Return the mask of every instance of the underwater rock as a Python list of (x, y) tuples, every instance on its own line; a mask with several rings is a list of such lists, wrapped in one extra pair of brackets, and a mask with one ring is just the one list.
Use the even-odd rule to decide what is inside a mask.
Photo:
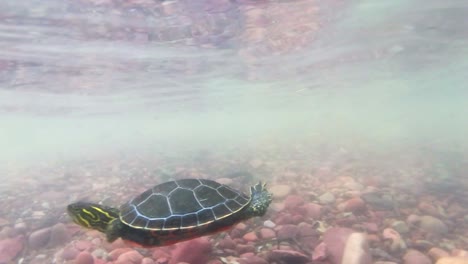
[(287, 196), (284, 202), (285, 209), (291, 210), (295, 210), (295, 209), (305, 203), (302, 197), (297, 195), (290, 195), (288, 196)]
[(269, 188), (269, 192), (272, 193), (274, 199), (282, 199), (289, 195), (291, 193), (292, 189), (289, 185), (274, 185), (270, 187)]
[(288, 224), (284, 225), (282, 225), (277, 227), (277, 238), (279, 241), (292, 239), (296, 238), (297, 235), (299, 230), (298, 227), (299, 226)]
[(434, 262), (443, 257), (448, 257), (451, 255), (448, 252), (440, 248), (432, 247), (428, 252), (428, 254)]
[(355, 231), (348, 228), (337, 227), (333, 227), (326, 230), (323, 235), (323, 242), (326, 244), (327, 258), (330, 262), (335, 263), (341, 263), (347, 239)]
[(398, 232), (391, 228), (385, 228), (383, 231), (383, 238), (387, 240), (391, 240), (391, 243), (389, 249), (392, 252), (396, 252), (401, 250), (405, 250), (407, 247), (407, 246), (405, 242), (402, 238), (400, 234)]
[(406, 264), (431, 264), (432, 262), (430, 258), (422, 253), (416, 250), (411, 249), (407, 251), (403, 257), (403, 263)]
[(290, 263), (301, 264), (310, 262), (310, 260), (308, 256), (300, 252), (292, 250), (288, 250), (274, 249), (269, 252), (267, 256), (269, 263)]
[(117, 260), (119, 257), (121, 255), (132, 250), (131, 248), (118, 248), (116, 249), (115, 249), (110, 252), (109, 251), (108, 258), (111, 260)]
[(153, 260), (150, 258), (146, 257), (142, 259), (141, 264), (155, 264), (154, 260)]
[(447, 233), (448, 232), (448, 228), (446, 224), (439, 219), (432, 216), (426, 215), (419, 218), (419, 227), (425, 231), (432, 234), (437, 235), (443, 235)]
[(140, 264), (143, 258), (143, 256), (138, 252), (134, 250), (130, 250), (120, 255), (117, 259), (115, 263), (116, 264)]
[(276, 235), (275, 231), (269, 228), (262, 228), (260, 231), (260, 237), (263, 239), (271, 239), (276, 237)]
[(83, 251), (78, 254), (75, 260), (75, 264), (94, 264), (94, 259), (92, 255), (88, 252), (87, 251)]
[(23, 240), (24, 240), (22, 236), (19, 236), (21, 237), (2, 239), (4, 240), (0, 240), (0, 263), (9, 263), (13, 261), (23, 249)]
[(38, 249), (44, 247), (48, 244), (50, 238), (51, 228), (44, 228), (35, 231), (31, 233), (28, 240), (28, 244), (31, 249)]
[(332, 193), (328, 192), (325, 193), (318, 197), (320, 198), (319, 199), (320, 203), (325, 204), (330, 204), (335, 202), (335, 197)]
[(314, 248), (312, 255), (312, 260), (315, 261), (324, 261), (328, 256), (327, 247), (325, 243), (322, 242)]
[(51, 228), (50, 239), (48, 245), (52, 247), (62, 245), (69, 240), (69, 236), (68, 231), (65, 225), (61, 223), (58, 223)]
[(435, 263), (438, 264), (468, 264), (468, 258), (458, 257), (442, 257)]
[(61, 257), (63, 260), (70, 260), (75, 259), (80, 252), (74, 246), (70, 245), (66, 247), (62, 250)]
[(396, 221), (392, 223), (392, 228), (397, 231), (397, 232), (401, 234), (405, 234), (409, 232), (409, 228), (407, 224), (405, 222), (401, 221)]
[(273, 221), (269, 220), (266, 220), (263, 225), (266, 227), (270, 228), (274, 228), (276, 225)]
[(356, 197), (354, 198), (352, 198), (344, 202), (339, 204), (337, 207), (340, 211), (345, 212), (351, 212), (357, 214), (357, 213), (361, 213), (366, 210), (366, 205), (364, 201), (360, 198)]
[(314, 203), (307, 203), (302, 206), (304, 212), (305, 210), (307, 217), (314, 219), (318, 219), (321, 217), (322, 211), (322, 206), (318, 204)]
[(440, 216), (440, 214), (437, 208), (431, 203), (425, 201), (421, 201), (418, 205), (418, 209), (425, 214), (427, 214), (436, 217)]
[(264, 259), (258, 256), (254, 255), (251, 255), (247, 256), (242, 256), (241, 259), (243, 261), (239, 263), (248, 264), (268, 264), (268, 262)]
[(365, 234), (361, 233), (352, 233), (347, 240), (346, 243), (341, 264), (372, 264), (372, 259), (369, 250), (368, 243)]
[(249, 232), (245, 234), (242, 238), (245, 240), (249, 242), (253, 242), (258, 240), (258, 238), (255, 232), (251, 231), (253, 232)]
[(220, 241), (218, 246), (223, 249), (234, 249), (236, 247), (236, 243), (228, 236), (226, 237)]
[(187, 262), (191, 264), (204, 264), (208, 262), (210, 254), (212, 250), (211, 244), (209, 240), (205, 237), (201, 237), (196, 239), (191, 240), (177, 244), (175, 249), (172, 252), (172, 256), (169, 264), (176, 264), (180, 262)]

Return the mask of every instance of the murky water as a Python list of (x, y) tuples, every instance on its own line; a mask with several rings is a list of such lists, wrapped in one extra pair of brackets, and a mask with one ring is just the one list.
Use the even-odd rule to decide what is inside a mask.
[[(468, 4), (463, 1), (244, 1), (148, 1), (81, 0), (77, 1), (41, 1), (25, 0), (0, 2), (0, 263), (342, 263), (370, 263), (380, 261), (412, 263), (411, 258), (435, 263), (441, 254), (456, 257), (468, 257), (468, 189), (468, 117), (468, 76)], [(119, 242), (110, 245), (102, 234), (80, 228), (66, 215), (66, 205), (77, 200), (94, 201), (116, 207), (153, 185), (169, 180), (187, 178), (212, 178), (248, 193), (248, 187), (259, 180), (267, 181), (275, 198), (266, 216), (249, 220), (227, 232), (173, 247), (145, 249), (130, 247), (129, 252), (137, 259), (132, 262), (116, 249), (129, 247)], [(336, 242), (337, 237), (346, 237), (353, 232), (357, 233), (347, 245)], [(202, 254), (184, 253), (189, 247), (199, 247)], [(350, 249), (352, 243), (360, 245), (364, 253)], [(323, 254), (324, 243), (337, 245)]]

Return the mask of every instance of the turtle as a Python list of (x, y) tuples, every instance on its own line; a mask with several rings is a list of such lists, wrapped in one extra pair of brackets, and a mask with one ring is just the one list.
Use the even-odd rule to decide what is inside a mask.
[(266, 190), (266, 184), (260, 182), (250, 188), (250, 195), (245, 194), (226, 185), (221, 184), (215, 181), (206, 179), (181, 179), (166, 182), (155, 186), (145, 191), (117, 208), (95, 203), (79, 201), (68, 205), (67, 210), (73, 221), (78, 225), (105, 233), (108, 242), (112, 242), (119, 238), (141, 247), (165, 246), (191, 239), (228, 230), (237, 223), (255, 217), (264, 216), (272, 200), (272, 194)]

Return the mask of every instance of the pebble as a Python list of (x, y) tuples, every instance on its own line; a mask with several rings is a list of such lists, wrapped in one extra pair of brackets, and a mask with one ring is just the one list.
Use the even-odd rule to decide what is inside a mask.
[(290, 195), (285, 199), (284, 204), (285, 208), (291, 210), (293, 210), (305, 203), (302, 197), (297, 195)]
[(266, 227), (270, 228), (274, 228), (276, 225), (273, 221), (269, 220), (266, 220), (263, 225)]
[(244, 261), (241, 263), (250, 264), (268, 264), (268, 262), (264, 259), (258, 256), (254, 255), (247, 255), (249, 256), (244, 256), (240, 258)]
[(141, 264), (155, 264), (155, 262), (150, 258), (146, 257), (142, 259)]
[(271, 192), (274, 198), (277, 199), (282, 199), (289, 195), (291, 193), (292, 189), (289, 185), (274, 185), (269, 188), (269, 192)]
[(51, 228), (50, 237), (50, 239), (48, 243), (49, 246), (54, 247), (61, 245), (62, 245), (69, 240), (69, 235), (67, 229), (65, 225), (61, 223), (58, 223)]
[(108, 256), (110, 260), (117, 260), (119, 256), (123, 254), (132, 250), (131, 248), (118, 248), (116, 249), (115, 249), (110, 252), (109, 252)]
[(219, 247), (225, 249), (234, 249), (236, 245), (236, 243), (229, 237), (227, 237), (225, 238), (219, 242)]
[(83, 251), (78, 254), (75, 260), (75, 264), (94, 264), (94, 259), (92, 255), (88, 252), (87, 251)]
[(398, 232), (398, 233), (403, 234), (407, 234), (409, 232), (409, 228), (407, 224), (403, 221), (396, 221), (392, 223), (392, 228)]
[(435, 263), (438, 264), (468, 264), (468, 258), (456, 257), (442, 257)]
[(233, 184), (233, 180), (230, 178), (220, 178), (216, 180), (219, 183), (225, 185), (231, 185)]
[(342, 264), (371, 264), (372, 262), (368, 244), (365, 234), (361, 233), (352, 233), (347, 239), (344, 251), (343, 256)]
[(35, 231), (31, 233), (28, 239), (28, 244), (31, 249), (38, 249), (44, 247), (48, 244), (50, 237), (51, 229), (49, 228), (44, 228)]
[(411, 249), (407, 251), (403, 257), (403, 263), (406, 264), (431, 264), (432, 262), (430, 258), (422, 253), (416, 250)]
[(276, 237), (276, 235), (275, 231), (269, 228), (262, 228), (260, 231), (260, 235), (262, 239), (272, 239)]
[(107, 251), (101, 248), (99, 248), (95, 249), (92, 253), (92, 255), (96, 257), (96, 258), (105, 259), (107, 258)]
[(402, 238), (400, 234), (395, 230), (391, 228), (385, 228), (383, 231), (383, 237), (384, 239), (388, 239), (392, 241), (389, 248), (391, 252), (397, 252), (401, 250), (405, 250), (407, 247), (406, 243), (405, 242)]
[(138, 252), (134, 250), (130, 250), (120, 255), (117, 259), (115, 263), (116, 264), (140, 264), (143, 258), (143, 256)]
[(243, 239), (249, 242), (253, 242), (258, 240), (258, 238), (255, 232), (251, 231), (253, 232), (250, 232), (246, 233), (243, 237)]
[(314, 219), (318, 219), (321, 217), (322, 211), (322, 206), (318, 204), (314, 203), (307, 203), (303, 205), (303, 208), (306, 213), (307, 217)]
[(25, 234), (27, 230), (27, 225), (23, 222), (19, 222), (21, 223), (16, 223), (13, 228), (14, 228), (15, 232), (15, 233), (20, 234)]
[(328, 192), (327, 192), (323, 194), (319, 197), (319, 201), (323, 204), (330, 204), (335, 202), (335, 197), (332, 193)]
[(284, 263), (304, 264), (310, 262), (310, 260), (308, 256), (300, 252), (292, 250), (288, 250), (272, 249), (268, 254), (268, 258), (269, 262)]
[(80, 252), (74, 247), (70, 245), (66, 247), (62, 250), (61, 257), (65, 260), (70, 260), (75, 259)]
[(428, 255), (430, 256), (432, 260), (436, 261), (441, 258), (444, 257), (448, 257), (451, 255), (448, 252), (440, 248), (433, 247), (428, 251)]
[(447, 233), (448, 229), (447, 225), (439, 219), (432, 216), (427, 215), (420, 217), (419, 226), (420, 228), (429, 233), (436, 235), (443, 235)]
[(286, 224), (285, 225), (279, 226), (277, 228), (277, 239), (281, 241), (282, 240), (287, 240), (296, 238), (299, 229), (298, 228), (296, 225)]
[(352, 198), (338, 205), (338, 209), (343, 212), (361, 213), (362, 212), (366, 210), (366, 205), (364, 201), (360, 198), (356, 197), (354, 198)]
[(23, 241), (22, 237), (19, 237), (15, 238), (9, 238), (1, 240), (0, 241), (0, 263), (8, 263), (12, 262), (23, 249)]
[(194, 264), (199, 263), (207, 263), (210, 257), (212, 251), (212, 247), (210, 241), (205, 237), (201, 237), (199, 238), (180, 243), (177, 244), (175, 249), (171, 253), (172, 257), (169, 263), (172, 264), (176, 264), (180, 262), (185, 262)]

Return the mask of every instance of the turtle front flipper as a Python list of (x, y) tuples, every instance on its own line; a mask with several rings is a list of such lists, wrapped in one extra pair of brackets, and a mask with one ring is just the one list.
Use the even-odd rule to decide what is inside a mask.
[(250, 205), (247, 209), (247, 214), (250, 216), (263, 216), (266, 212), (272, 200), (272, 194), (267, 191), (266, 188), (266, 184), (263, 184), (260, 182), (250, 188), (251, 194), (251, 200)]
[(101, 232), (106, 233), (109, 225), (112, 221), (119, 218), (119, 211), (118, 209), (93, 203), (83, 202), (77, 202), (71, 204), (67, 206), (68, 213), (75, 223), (84, 227), (97, 230)]

